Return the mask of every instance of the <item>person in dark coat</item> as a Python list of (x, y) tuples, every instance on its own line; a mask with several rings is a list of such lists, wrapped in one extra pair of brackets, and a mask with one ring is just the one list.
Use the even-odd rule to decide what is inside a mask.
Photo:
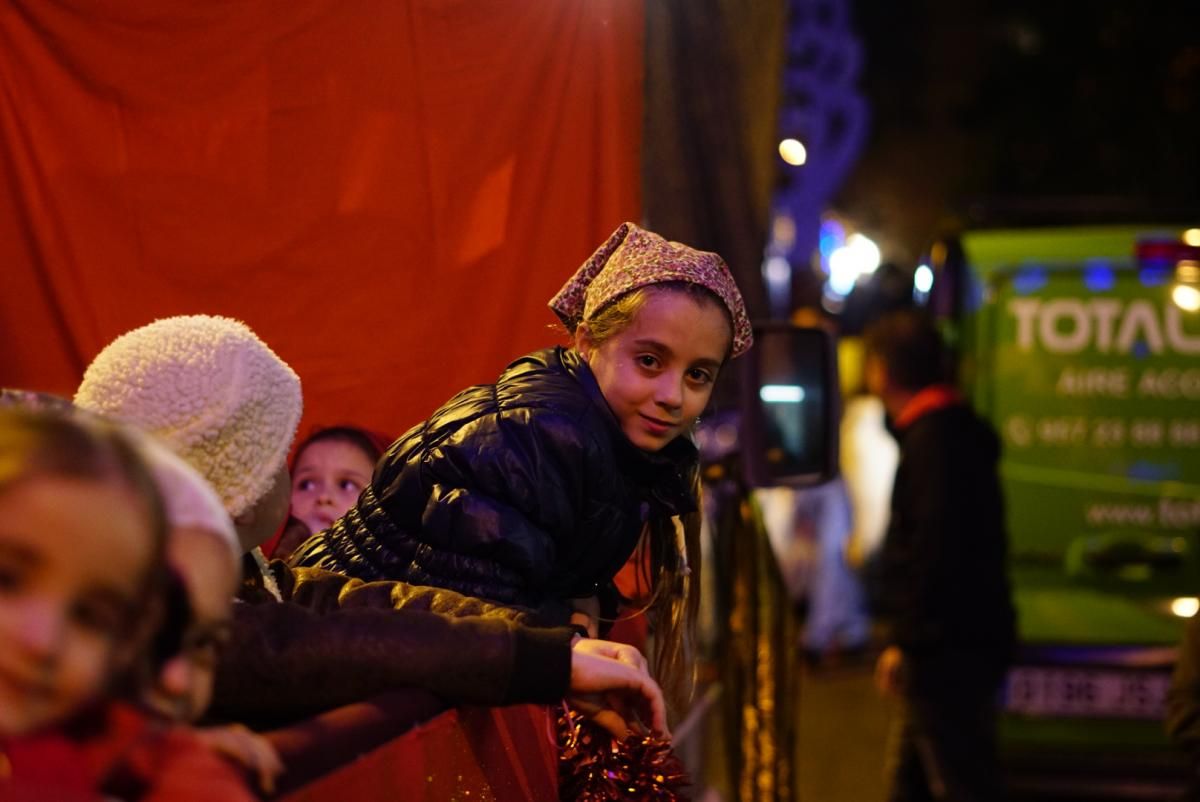
[(890, 748), (891, 800), (991, 800), (1001, 795), (995, 749), (996, 697), (1015, 642), (1015, 617), (1007, 571), (1007, 542), (1004, 505), (997, 470), (1000, 448), (997, 435), (944, 380), (944, 347), (935, 326), (922, 314), (911, 310), (887, 315), (869, 329), (865, 337), (867, 388), (883, 400), (900, 446), (890, 522), (882, 550), (882, 592), (890, 625), (890, 643), (878, 660), (876, 679), (881, 691), (902, 701)]
[[(315, 535), (293, 554), (292, 565), (319, 567), (365, 579), (399, 579), (538, 610), (553, 620), (566, 623), (581, 599), (595, 600), (606, 617), (615, 613), (617, 596), (611, 582), (647, 530), (655, 559), (664, 619), (679, 622), (681, 609), (692, 609), (687, 578), (698, 558), (697, 453), (688, 433), (707, 403), (720, 368), (751, 346), (751, 329), (740, 295), (724, 262), (715, 254), (698, 251), (625, 223), (591, 257), (550, 303), (574, 338), (574, 347), (545, 349), (515, 360), (492, 385), (469, 387), (400, 438), (385, 453), (356, 506), (330, 528)], [(676, 650), (684, 635), (662, 626), (656, 642)], [(596, 608), (581, 623), (596, 633)], [(687, 518), (681, 537), (674, 521)]]

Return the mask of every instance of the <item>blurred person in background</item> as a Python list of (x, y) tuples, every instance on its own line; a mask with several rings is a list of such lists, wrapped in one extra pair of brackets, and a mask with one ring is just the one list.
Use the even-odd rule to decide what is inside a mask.
[(862, 585), (848, 558), (853, 527), (852, 511), (845, 481), (840, 476), (816, 487), (799, 489), (795, 493), (795, 526), (797, 530), (809, 530), (807, 537), (816, 544), (816, 556), (807, 592), (808, 608), (802, 640), (805, 655), (813, 664), (830, 666), (861, 652), (869, 645), (870, 627)]
[(877, 662), (876, 681), (881, 692), (900, 701), (889, 745), (888, 764), (892, 802), (915, 800), (993, 800), (1003, 797), (996, 753), (997, 694), (1015, 643), (1015, 617), (1007, 571), (1007, 539), (1004, 504), (998, 477), (999, 438), (945, 380), (946, 357), (941, 337), (929, 317), (908, 309), (884, 316), (865, 332), (865, 375), (867, 389), (882, 400), (900, 445), (889, 526), (882, 550), (882, 590), (890, 641)]
[(1200, 617), (1194, 616), (1186, 622), (1183, 640), (1179, 649), (1179, 657), (1174, 669), (1171, 683), (1166, 699), (1166, 730), (1173, 743), (1185, 753), (1191, 770), (1187, 790), (1179, 799), (1180, 802), (1200, 802)]
[[(219, 655), (227, 648), (232, 625), (234, 595), (241, 578), (241, 548), (234, 524), (214, 490), (190, 465), (151, 438), (143, 437), (137, 442), (163, 498), (168, 524), (166, 551), (169, 579), (167, 614), (155, 638), (150, 675), (137, 693), (143, 705), (167, 720), (190, 725), (200, 720), (210, 705)], [(270, 794), (285, 766), (270, 740), (238, 724), (195, 728), (196, 738), (237, 764), (254, 778), (260, 791)]]
[(839, 466), (851, 507), (852, 530), (847, 547), (847, 561), (859, 578), (869, 608), (873, 611), (879, 606), (879, 555), (890, 517), (891, 495), (899, 454), (898, 444), (887, 426), (887, 414), (881, 399), (865, 391), (863, 384), (863, 345), (861, 336), (843, 336), (838, 343), (838, 363), (843, 405), (839, 434)]

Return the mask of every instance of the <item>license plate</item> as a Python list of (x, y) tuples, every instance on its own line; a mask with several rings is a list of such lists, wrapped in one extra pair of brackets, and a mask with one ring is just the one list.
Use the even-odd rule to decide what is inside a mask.
[(1069, 669), (1037, 667), (1017, 667), (1009, 671), (1005, 688), (1004, 707), (1010, 713), (1033, 716), (1138, 718), (1161, 719), (1165, 712), (1165, 700), (1170, 681), (1170, 672), (1141, 670)]

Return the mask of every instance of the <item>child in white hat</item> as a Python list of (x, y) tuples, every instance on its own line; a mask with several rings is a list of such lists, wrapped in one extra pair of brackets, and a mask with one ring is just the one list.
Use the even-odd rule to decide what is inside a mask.
[(198, 469), (216, 491), (235, 523), (243, 550), (250, 551), (272, 536), (287, 508), (289, 488), (286, 459), (302, 413), (302, 397), (299, 376), (242, 322), (222, 317), (195, 315), (162, 319), (116, 338), (89, 365), (75, 397), (76, 406), (112, 419), (132, 423), (159, 438), (178, 455)]

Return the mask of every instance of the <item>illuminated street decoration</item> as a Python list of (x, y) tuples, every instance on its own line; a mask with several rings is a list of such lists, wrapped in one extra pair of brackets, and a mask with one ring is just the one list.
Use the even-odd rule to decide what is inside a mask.
[[(793, 0), (789, 3), (788, 50), (783, 85), (785, 94), (780, 110), (780, 155), (785, 176), (773, 202), (774, 223), (763, 269), (773, 316), (786, 317), (790, 311), (792, 275), (796, 268), (806, 269), (818, 245), (832, 244), (833, 232), (822, 232), (821, 214), (857, 159), (865, 139), (868, 114), (866, 103), (856, 87), (863, 51), (849, 23), (851, 4), (845, 0)], [(838, 281), (855, 281), (863, 261), (862, 244), (849, 254), (837, 258), (843, 269)], [(824, 267), (837, 246), (850, 247), (850, 240), (821, 252)], [(779, 260), (786, 260), (789, 271), (781, 271)]]

